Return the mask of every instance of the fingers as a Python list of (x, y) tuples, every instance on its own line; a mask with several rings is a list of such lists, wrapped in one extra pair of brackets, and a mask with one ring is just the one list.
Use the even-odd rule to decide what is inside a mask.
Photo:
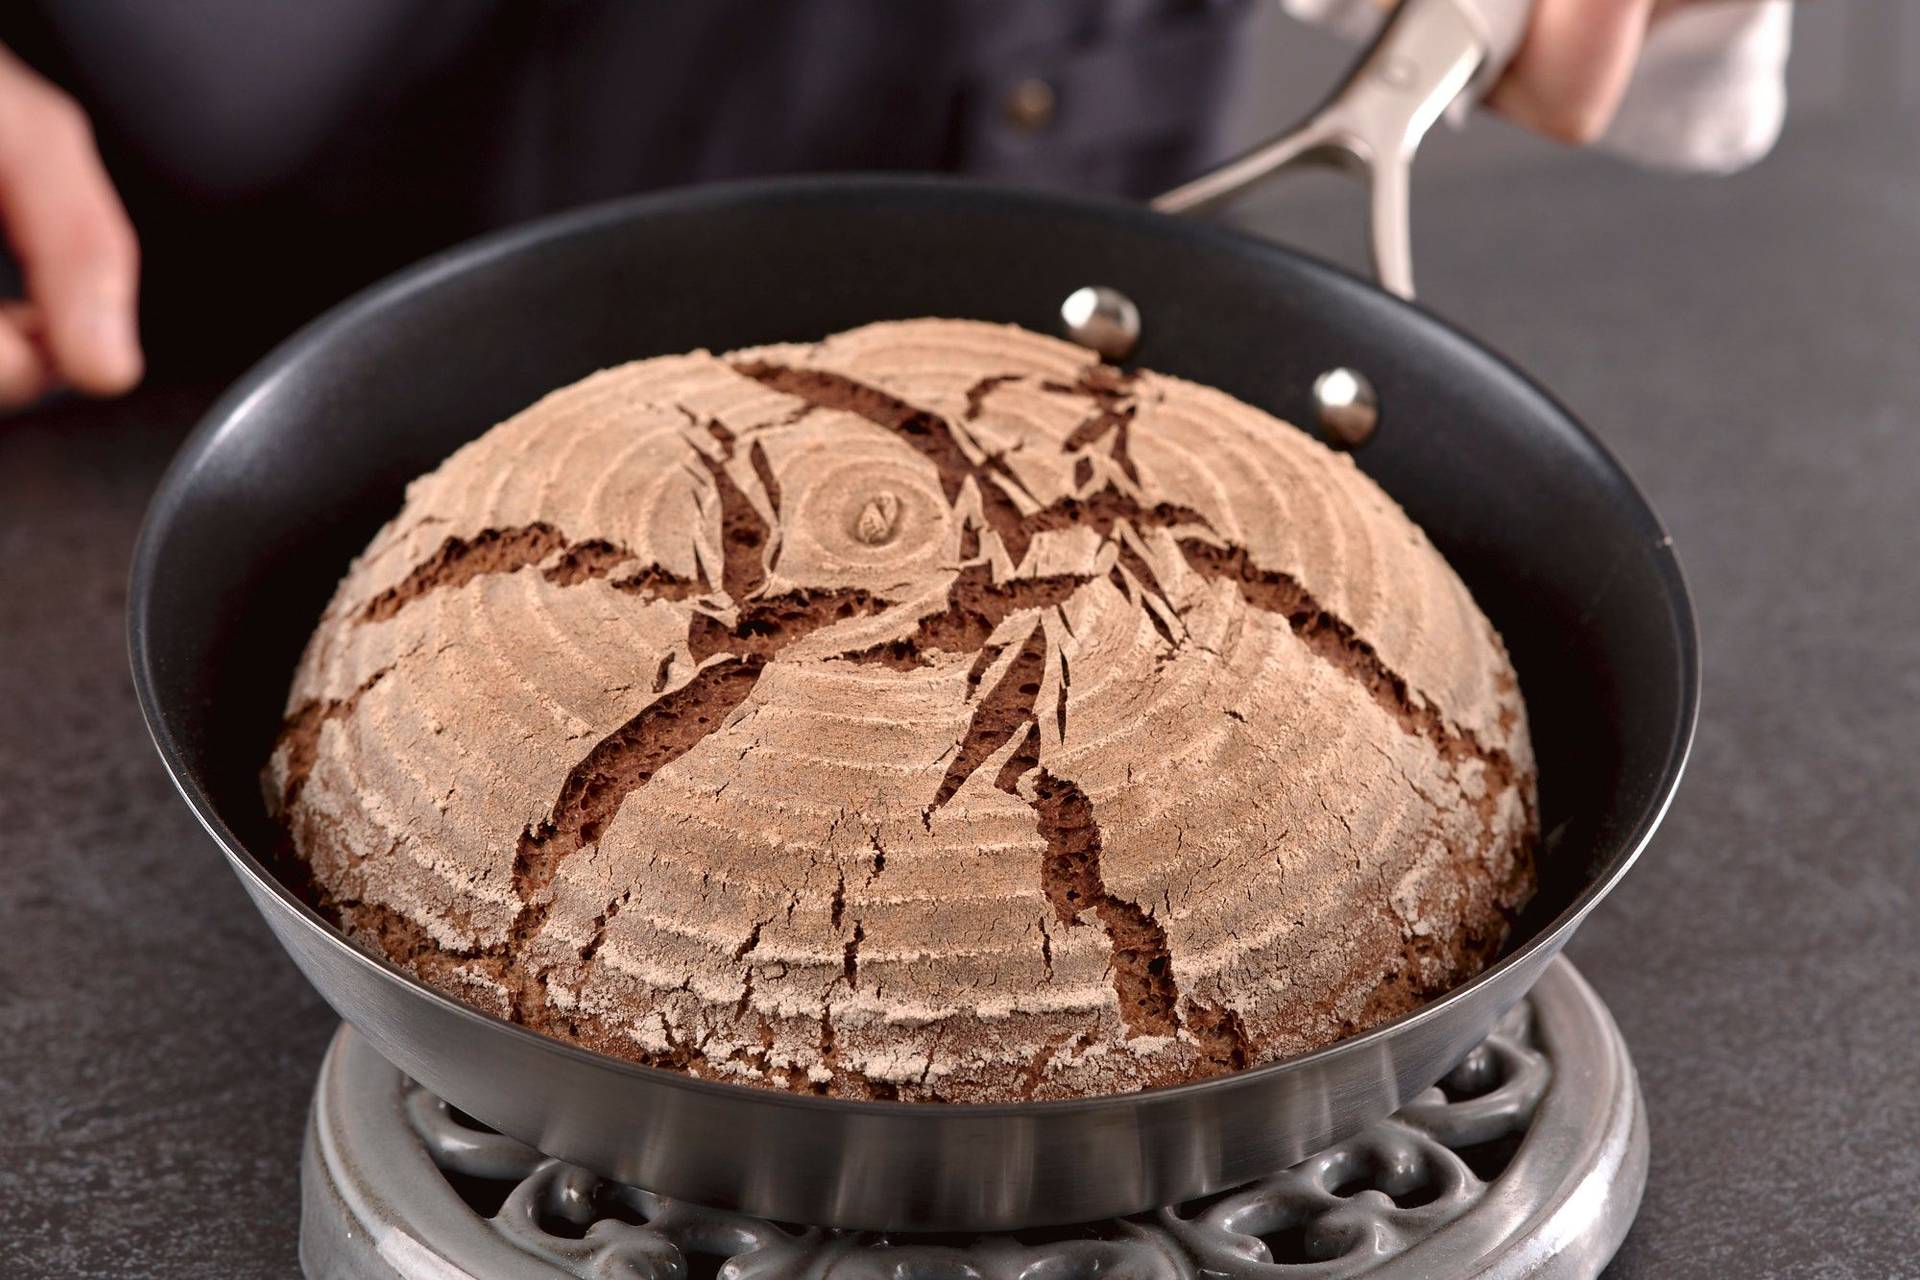
[(0, 303), (0, 410), (16, 409), (32, 403), (50, 390), (53, 384), (52, 359), (44, 346), (43, 331), (36, 312), (27, 304), (19, 303)]
[(1486, 101), (1520, 123), (1561, 141), (1583, 145), (1598, 139), (1610, 123), (1629, 84), (1657, 0), (1536, 0), (1521, 47)]
[[(126, 391), (138, 381), (144, 368), (137, 332), (138, 247), (134, 232), (95, 148), (89, 124), (80, 107), (5, 51), (0, 49), (0, 222), (21, 266), (28, 296), (44, 324), (44, 345), (55, 376), (90, 394), (108, 395)], [(21, 331), (15, 322), (9, 339), (0, 340), (0, 385), (19, 360)]]

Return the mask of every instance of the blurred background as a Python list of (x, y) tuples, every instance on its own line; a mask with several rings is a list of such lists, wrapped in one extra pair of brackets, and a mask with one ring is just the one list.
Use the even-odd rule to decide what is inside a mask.
[[(1920, 8), (1906, 0), (1810, 0), (1796, 5), (1788, 73), (1788, 145), (1807, 145), (1818, 130), (1850, 137), (1879, 134), (1895, 141), (1912, 135), (1912, 120), (1920, 111)], [(1236, 84), (1226, 116), (1229, 153), (1268, 136), (1314, 106), (1330, 84), (1329, 71), (1351, 57), (1351, 45), (1324, 30), (1294, 21), (1274, 5), (1257, 7), (1248, 30), (1251, 71)], [(1541, 167), (1602, 172), (1619, 181), (1671, 181), (1671, 175), (1647, 175), (1602, 157), (1575, 151), (1483, 111), (1463, 130), (1438, 125), (1422, 146), (1416, 172), (1416, 202), (1431, 195), (1431, 188), (1479, 178), (1496, 186), (1504, 175)], [(1257, 224), (1285, 227), (1288, 242), (1357, 267), (1364, 267), (1363, 225), (1330, 216), (1320, 208), (1320, 187), (1344, 187), (1338, 175), (1306, 176), (1310, 196), (1292, 179), (1253, 197), (1237, 214)], [(1297, 222), (1287, 220), (1286, 205), (1298, 208)], [(1568, 239), (1561, 247), (1576, 253), (1579, 242)], [(1416, 203), (1416, 237), (1423, 211)]]
[[(1920, 1234), (1920, 1108), (1911, 1043), (1920, 1019), (1920, 798), (1911, 763), (1920, 753), (1920, 518), (1920, 7), (1909, 0), (1810, 0), (1797, 6), (1788, 125), (1772, 156), (1734, 177), (1673, 176), (1549, 142), (1479, 114), (1464, 131), (1436, 128), (1414, 172), (1414, 241), (1422, 302), (1506, 354), (1565, 401), (1621, 456), (1667, 520), (1696, 593), (1705, 643), (1706, 704), (1693, 767), (1655, 845), (1569, 952), (1611, 1007), (1638, 1062), (1652, 1125), (1652, 1168), (1644, 1208), (1610, 1276), (1911, 1275)], [(172, 452), (228, 376), (328, 300), (459, 235), (401, 227), (362, 243), (345, 215), (306, 205), (312, 240), (229, 244), (255, 265), (212, 284), (190, 258), (153, 260), (155, 296), (206, 296), (148, 335), (159, 377), (121, 401), (61, 397), (0, 420), (0, 966), (0, 1269), (13, 1274), (292, 1274), (302, 1111), (334, 1019), (284, 958), (167, 782), (133, 706), (122, 638), (127, 557), (147, 498)], [(1334, 83), (1353, 49), (1262, 4), (1249, 21), (1217, 155), (1289, 124)], [(1328, 175), (1284, 178), (1227, 214), (1238, 225), (1360, 267), (1361, 193)], [(978, 151), (1016, 178), (1025, 149), (1060, 123), (1045, 93), (1017, 75), (982, 106)], [(471, 169), (468, 156), (421, 154), (422, 175)], [(1107, 174), (1102, 184), (1142, 190), (1161, 173)]]
[[(1920, 106), (1920, 13), (1906, 0), (1846, 0), (1845, 4), (1816, 0), (1796, 6), (1788, 78), (1790, 109), (1794, 124), (1841, 113), (1882, 112), (1888, 116)], [(1255, 11), (1247, 37), (1256, 51), (1250, 64), (1261, 69), (1239, 85), (1230, 110), (1230, 132), (1237, 141), (1251, 141), (1288, 122), (1316, 101), (1327, 82), (1327, 71), (1350, 54), (1351, 45), (1325, 31), (1291, 20), (1275, 6), (1262, 6)], [(1422, 149), (1421, 166), (1425, 173), (1452, 166), (1522, 161), (1565, 150), (1496, 119), (1490, 129), (1482, 116), (1472, 130), (1449, 137), (1437, 132)]]

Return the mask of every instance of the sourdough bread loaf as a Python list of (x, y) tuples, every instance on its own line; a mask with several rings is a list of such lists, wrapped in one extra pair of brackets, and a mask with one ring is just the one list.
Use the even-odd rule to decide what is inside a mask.
[(1408, 1010), (1482, 968), (1533, 885), (1534, 769), (1519, 688), (1499, 637), (1426, 536), (1344, 456), (1225, 394), (1173, 378), (1105, 368), (1080, 348), (1007, 326), (922, 319), (878, 324), (809, 344), (647, 359), (589, 376), (492, 429), (418, 481), (339, 586), (299, 665), (265, 787), (323, 906), (354, 940), (456, 997), (532, 1028), (624, 1058), (746, 1084), (864, 1098), (977, 1101), (1076, 1096), (1189, 1080), (1309, 1050)]

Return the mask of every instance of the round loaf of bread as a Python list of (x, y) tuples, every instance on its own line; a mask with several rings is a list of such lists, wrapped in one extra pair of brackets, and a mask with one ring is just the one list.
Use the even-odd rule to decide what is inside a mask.
[(1533, 884), (1534, 767), (1518, 685), (1499, 637), (1426, 536), (1346, 457), (1225, 394), (1173, 378), (1106, 368), (1080, 348), (1007, 326), (922, 319), (878, 324), (810, 344), (653, 358), (589, 376), (494, 428), (417, 482), (341, 583), (300, 664), (265, 786), (322, 907), (358, 942), (449, 994), (542, 1032), (636, 1061), (745, 1084), (862, 1098), (996, 1102), (1114, 1092), (1194, 1079), (1310, 1050), (1411, 1009), (1487, 964)]

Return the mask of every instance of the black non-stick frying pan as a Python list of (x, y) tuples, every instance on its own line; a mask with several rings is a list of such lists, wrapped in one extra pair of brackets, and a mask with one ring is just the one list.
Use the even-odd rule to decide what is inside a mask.
[[(834, 179), (731, 186), (629, 200), (545, 221), (449, 252), (344, 304), (284, 344), (228, 393), (184, 447), (156, 496), (133, 563), (130, 636), (138, 696), (164, 763), (284, 946), (327, 1000), (398, 1066), (462, 1110), (551, 1154), (667, 1194), (783, 1219), (881, 1228), (996, 1229), (1139, 1211), (1269, 1173), (1389, 1112), (1447, 1071), (1526, 990), (1647, 842), (1677, 783), (1694, 725), (1698, 663), (1689, 602), (1667, 535), (1615, 460), (1550, 397), (1472, 340), (1382, 290), (1274, 245), (1123, 204), (922, 179)], [(403, 485), (505, 415), (598, 368), (653, 354), (807, 339), (883, 318), (942, 315), (1054, 327), (1062, 298), (1088, 283), (1121, 289), (1145, 318), (1139, 363), (1210, 384), (1295, 421), (1311, 420), (1314, 380), (1335, 366), (1361, 370), (1377, 390), (1384, 422), (1358, 460), (1434, 538), (1507, 639), (1524, 687), (1539, 758), (1545, 835), (1540, 893), (1498, 965), (1415, 1013), (1321, 1051), (1195, 1084), (1072, 1101), (982, 1106), (844, 1101), (710, 1082), (595, 1055), (472, 1010), (355, 947), (275, 878), (266, 859), (276, 842), (257, 783), (299, 649), (349, 560), (400, 503)]]

